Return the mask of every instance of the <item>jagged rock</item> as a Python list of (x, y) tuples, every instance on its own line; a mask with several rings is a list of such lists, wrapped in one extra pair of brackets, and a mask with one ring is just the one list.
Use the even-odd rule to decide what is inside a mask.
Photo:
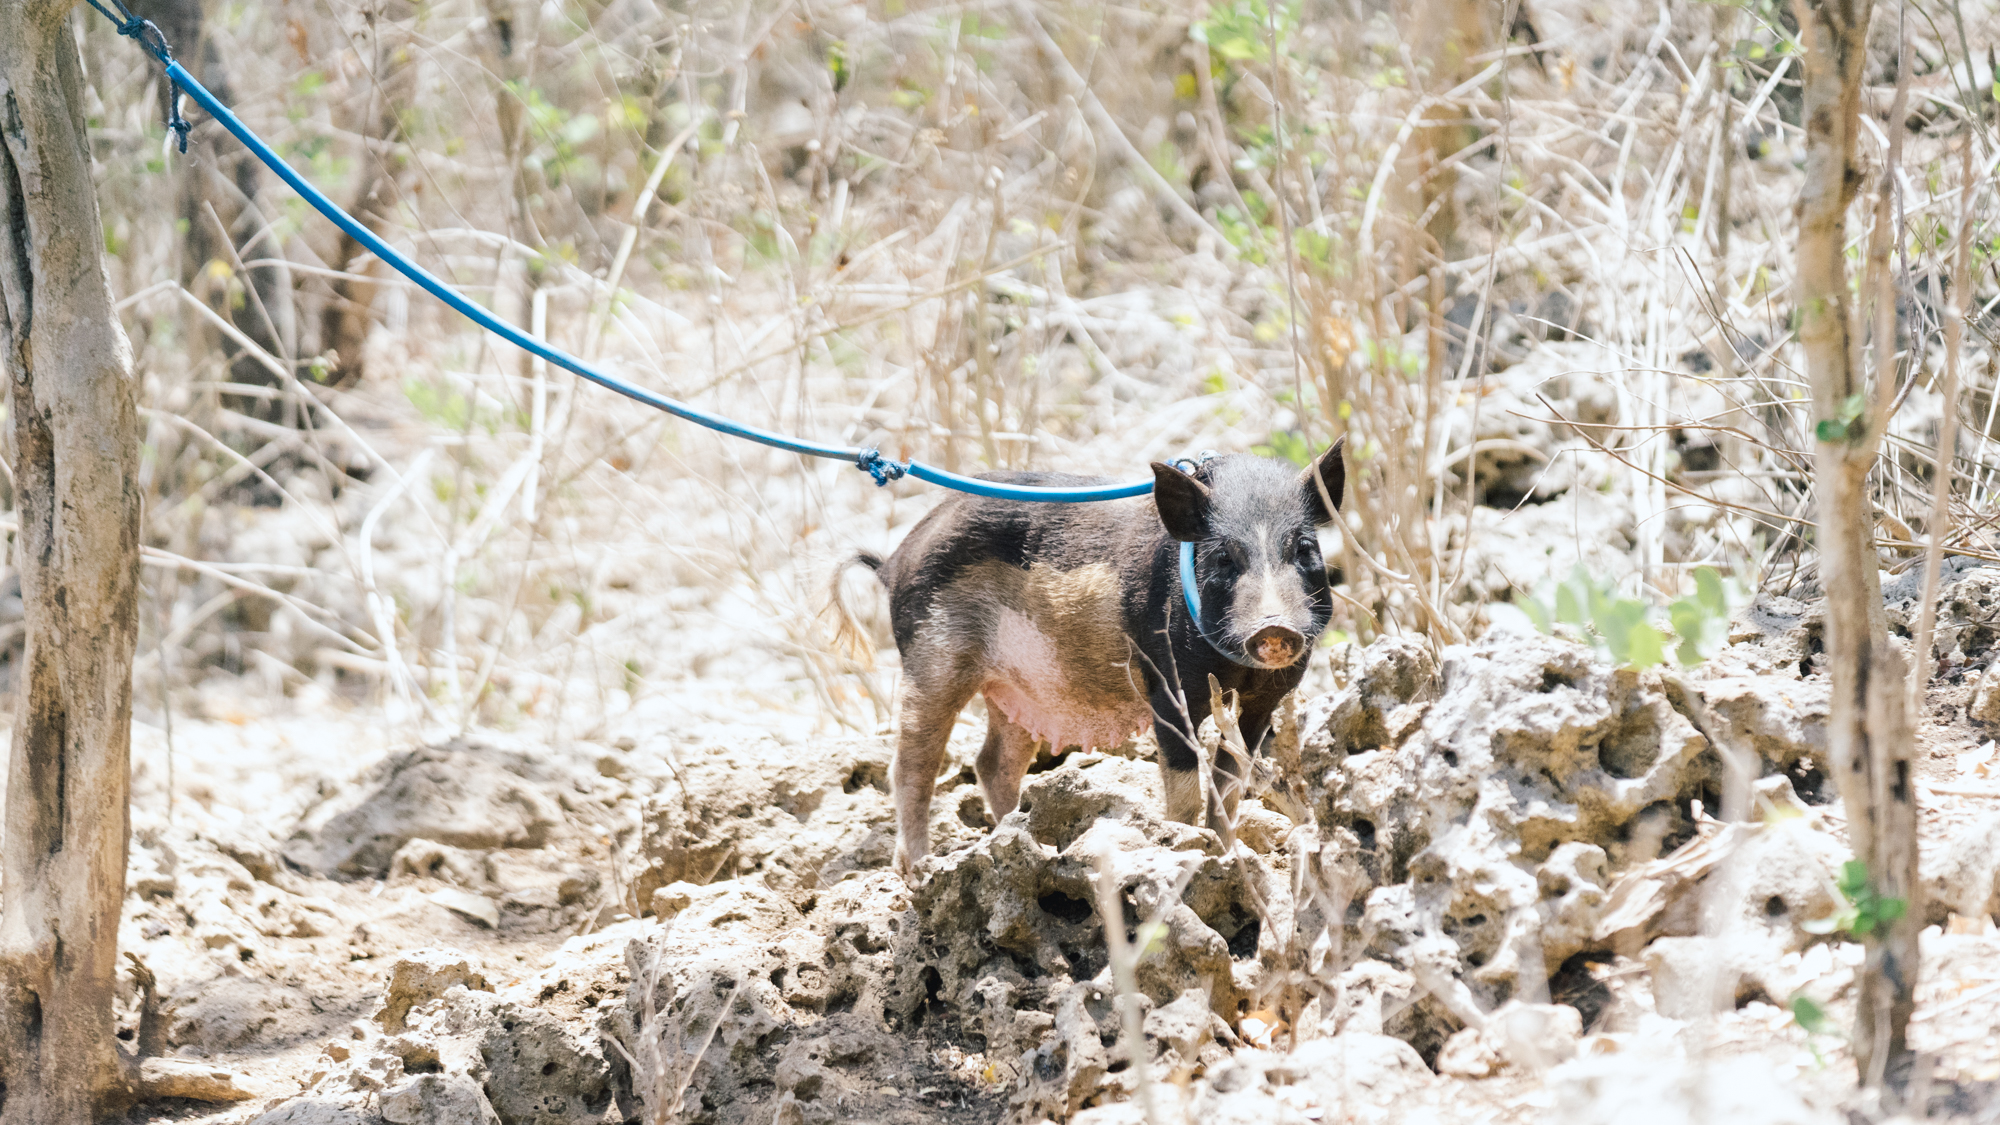
[(576, 1037), (555, 1018), (534, 1008), (502, 1002), (493, 1005), (483, 1021), (477, 1051), (486, 1071), (481, 1084), (492, 1109), (504, 1125), (616, 1125), (627, 1117), (616, 1103), (616, 1081), (603, 1049), (595, 1040)]
[(1990, 728), (2000, 725), (2000, 676), (1994, 676), (1990, 667), (1986, 673), (1980, 677), (1968, 706), (1969, 717)]
[(1574, 1056), (1582, 1031), (1581, 1015), (1575, 1007), (1559, 1004), (1534, 1004), (1512, 1001), (1490, 1014), (1482, 1026), (1460, 1030), (1442, 1047), (1437, 1062), (1438, 1073), (1471, 1078), (1487, 1078), (1508, 1069), (1537, 1074)]
[(1094, 879), (1106, 864), (1127, 908), (1127, 927), (1156, 919), (1165, 926), (1157, 951), (1138, 966), (1139, 986), (1155, 1004), (1169, 1005), (1191, 988), (1203, 989), (1217, 1015), (1233, 1016), (1245, 985), (1252, 988), (1262, 926), (1243, 872), (1250, 870), (1265, 903), (1289, 910), (1283, 883), (1256, 874), (1257, 868), (1226, 861), (1214, 833), (1163, 819), (1158, 800), (1158, 769), (1150, 764), (1114, 757), (1068, 761), (1058, 769), (1030, 777), (1019, 810), (971, 847), (946, 858), (916, 896), (945, 996), (970, 998), (983, 978), (1023, 979), (1022, 1001), (1041, 1010), (1069, 983), (1096, 979), (1106, 966)]
[(390, 1122), (521, 1125), (612, 1125), (631, 1116), (618, 1102), (619, 1082), (598, 1035), (584, 1034), (549, 1011), (472, 988), (486, 983), (465, 957), (445, 951), (426, 951), (424, 956), (401, 959), (391, 975), (379, 1034), (364, 1023), (349, 1036), (329, 1042), (308, 1085), (314, 1101), (333, 1106), (364, 1106), (373, 1098)]
[(1193, 1100), (1191, 1120), (1252, 1125), (1320, 1120), (1372, 1123), (1404, 1120), (1430, 1103), (1438, 1080), (1408, 1043), (1386, 1036), (1354, 1032), (1309, 1040), (1288, 1054), (1240, 1049), (1215, 1071)]
[(285, 857), (311, 871), (380, 877), (386, 875), (397, 852), (415, 838), (461, 849), (540, 848), (548, 844), (564, 823), (563, 809), (549, 794), (575, 789), (579, 776), (546, 758), (465, 739), (391, 755), (354, 785), (310, 810), (285, 848)]
[(2000, 814), (1992, 814), (1960, 830), (1936, 860), (1929, 878), (1931, 909), (1940, 923), (1945, 912), (1954, 912), (1968, 918), (1991, 918), (2000, 922)]
[(336, 1101), (314, 1098), (290, 1101), (253, 1119), (250, 1125), (374, 1125), (381, 1118), (360, 1105), (351, 1105)]
[(443, 998), (453, 987), (479, 991), (491, 991), (486, 978), (467, 955), (452, 950), (424, 948), (399, 957), (392, 965), (385, 988), (382, 1007), (375, 1020), (385, 1032), (394, 1033), (405, 1029), (408, 1015), (415, 1006)]
[(390, 1125), (498, 1125), (500, 1119), (477, 1083), (463, 1075), (421, 1074), (381, 1094), (379, 1103), (381, 1118)]
[[(1671, 944), (1720, 927), (1762, 943), (1780, 970), (1730, 978), (1727, 998), (1836, 987), (1842, 970), (1795, 923), (1827, 914), (1831, 837), (1780, 778), (1761, 784), (1760, 801), (1785, 814), (1760, 827), (1714, 826), (1721, 772), (1678, 692), (1699, 690), (1722, 728), (1797, 780), (1814, 760), (1815, 682), (1733, 671), (1689, 686), (1610, 667), (1588, 649), (1546, 637), (1505, 635), (1442, 652), (1402, 637), (1338, 651), (1335, 693), (1302, 704), (1295, 742), (1276, 741), (1240, 808), (1234, 840), (1162, 817), (1159, 774), (1142, 741), (1116, 755), (1072, 754), (1027, 777), (1020, 809), (992, 825), (959, 745), (938, 784), (929, 878), (914, 891), (886, 866), (893, 839), (884, 738), (800, 745), (773, 738), (620, 738), (619, 749), (524, 763), (470, 741), (394, 759), (361, 781), (369, 802), (335, 789), (308, 813), (286, 854), (389, 877), (389, 890), (433, 925), (462, 925), (428, 900), (455, 893), (489, 900), (504, 936), (522, 932), (521, 913), (573, 907), (607, 926), (567, 942), (515, 982), (447, 950), (402, 957), (390, 966), (379, 1015), (326, 1042), (297, 1111), (339, 1121), (594, 1125), (659, 1116), (732, 1125), (867, 1118), (939, 1080), (938, 1045), (963, 1053), (957, 1080), (1009, 1120), (1133, 1121), (1142, 1066), (1167, 1113), (1210, 1122), (1386, 1121), (1439, 1106), (1437, 1070), (1465, 1075), (1544, 1072), (1572, 1051), (1584, 1018), (1574, 1007), (1521, 1004), (1573, 958), (1653, 951), (1654, 1002), (1676, 1012), (1710, 996), (1686, 967), (1729, 960), (1712, 949)], [(150, 911), (186, 912), (219, 961), (297, 927), (342, 922), (355, 898), (321, 918), (301, 877), (248, 842), (231, 850), (174, 839), (149, 853)], [(442, 761), (490, 776), (449, 796), (506, 803), (510, 785), (541, 794), (522, 804), (486, 837), (436, 831), (457, 816), (420, 810)], [(1145, 1056), (1131, 1059), (1107, 958), (1099, 884), (1107, 882), (1125, 936), (1149, 947), (1136, 970)], [(201, 1037), (256, 1033), (261, 1010), (227, 1023), (227, 978), (172, 1017)]]
[[(654, 890), (673, 882), (699, 884), (750, 876), (782, 890), (806, 893), (819, 884), (836, 882), (844, 873), (887, 867), (894, 848), (893, 812), (888, 797), (889, 745), (881, 739), (848, 739), (800, 747), (766, 735), (735, 742), (672, 746), (641, 738), (632, 757), (642, 763), (654, 755), (670, 767), (665, 776), (655, 778), (643, 803), (643, 868), (633, 881), (638, 903), (649, 904)], [(958, 802), (939, 799), (933, 836), (943, 847), (963, 842), (978, 831), (960, 819)]]
[(1592, 935), (1598, 946), (1631, 956), (1660, 937), (1690, 937), (1702, 933), (1749, 934), (1779, 956), (1802, 948), (1815, 938), (1803, 925), (1830, 916), (1841, 906), (1832, 888), (1845, 851), (1818, 822), (1803, 817), (1780, 779), (1761, 787), (1766, 793), (1785, 795), (1774, 803), (1776, 814), (1763, 824), (1724, 826), (1697, 838), (1667, 857), (1625, 872), (1614, 885)]
[(484, 882), (484, 859), (479, 853), (421, 838), (412, 838), (392, 855), (388, 869), (388, 877), (393, 883), (409, 879), (434, 879), (462, 886), (477, 886)]
[(1727, 744), (1758, 753), (1762, 772), (1782, 772), (1795, 776), (1816, 773), (1815, 784), (1801, 795), (1818, 805), (1835, 799), (1832, 780), (1824, 778), (1825, 727), (1830, 710), (1830, 685), (1825, 676), (1792, 681), (1768, 676), (1733, 676), (1702, 680), (1698, 688), (1719, 728), (1716, 733)]
[(1549, 1072), (1548, 1083), (1554, 1103), (1545, 1119), (1565, 1125), (1707, 1125), (1712, 1122), (1756, 1121), (1762, 1125), (1830, 1125), (1846, 1118), (1810, 1105), (1760, 1057), (1706, 1051), (1698, 1061), (1689, 1058), (1677, 1025), (1655, 1019), (1635, 1034), (1606, 1039), (1601, 1050), (1587, 1052)]
[[(1967, 556), (1947, 556), (1941, 568), (1932, 653), (1941, 672), (1990, 658), (2000, 639), (2000, 567)], [(1882, 593), (1890, 628), (1906, 637), (1914, 634), (1921, 609), (1925, 567), (1917, 565), (1892, 578), (1885, 576)]]
[(1434, 1059), (1449, 1037), (1462, 1028), (1464, 1021), (1408, 972), (1380, 960), (1364, 958), (1340, 974), (1321, 1028), (1327, 1035), (1347, 1033), (1385, 1034), (1410, 1044), (1426, 1061)]
[(1374, 674), (1306, 707), (1303, 755), (1324, 787), (1317, 810), (1323, 831), (1355, 840), (1370, 879), (1381, 888), (1369, 897), (1358, 938), (1375, 955), (1416, 968), (1403, 946), (1436, 936), (1450, 940), (1478, 1002), (1488, 1006), (1510, 995), (1527, 949), (1538, 947), (1540, 960), (1527, 971), (1552, 972), (1565, 959), (1589, 947), (1607, 876), (1633, 858), (1634, 840), (1687, 837), (1689, 800), (1715, 786), (1718, 762), (1692, 724), (1678, 713), (1655, 681), (1607, 665), (1588, 648), (1537, 635), (1509, 636), (1447, 650), (1433, 690), (1414, 651), (1385, 647)]
[(1737, 934), (1727, 938), (1699, 936), (1659, 938), (1645, 949), (1645, 961), (1650, 975), (1655, 1009), (1663, 1016), (1683, 1020), (1697, 1020), (1755, 999), (1772, 1000), (1763, 975), (1776, 964), (1782, 953), (1763, 934)]

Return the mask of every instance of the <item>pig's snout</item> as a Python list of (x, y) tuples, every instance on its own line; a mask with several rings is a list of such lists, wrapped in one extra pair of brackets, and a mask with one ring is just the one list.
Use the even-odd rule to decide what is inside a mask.
[(1257, 630), (1246, 643), (1247, 653), (1257, 662), (1268, 668), (1290, 667), (1304, 653), (1306, 642), (1304, 636), (1295, 629), (1283, 625), (1271, 624)]

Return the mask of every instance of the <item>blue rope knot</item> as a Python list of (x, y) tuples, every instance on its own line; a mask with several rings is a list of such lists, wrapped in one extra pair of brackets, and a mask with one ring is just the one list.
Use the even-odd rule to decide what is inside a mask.
[(908, 471), (907, 465), (886, 457), (876, 448), (871, 447), (861, 451), (857, 457), (857, 468), (870, 474), (878, 487), (885, 486), (892, 481), (902, 478)]
[[(121, 0), (109, 0), (118, 11), (115, 15), (97, 0), (90, 0), (91, 5), (113, 23), (119, 35), (132, 38), (164, 65), (170, 65), (174, 60), (172, 48), (161, 30), (152, 22), (132, 13)], [(184, 92), (179, 82), (169, 74), (171, 92), (167, 109), (167, 128), (176, 135), (179, 153), (186, 154), (191, 125), (182, 115), (181, 109)]]

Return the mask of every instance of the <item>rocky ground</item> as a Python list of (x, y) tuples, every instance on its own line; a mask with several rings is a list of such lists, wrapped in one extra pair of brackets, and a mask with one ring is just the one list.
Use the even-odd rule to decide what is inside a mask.
[[(1826, 695), (1811, 604), (1767, 596), (1739, 617), (1730, 649), (1684, 677), (1614, 669), (1577, 644), (1505, 631), (1438, 655), (1396, 637), (1325, 654), (1334, 686), (1297, 706), (1240, 814), (1235, 841), (1160, 818), (1158, 776), (1145, 744), (1043, 762), (1016, 813), (993, 825), (969, 770), (981, 725), (968, 716), (935, 804), (936, 867), (915, 891), (890, 871), (889, 738), (817, 736), (798, 720), (716, 722), (674, 699), (642, 703), (593, 741), (557, 746), (488, 732), (382, 753), (391, 736), (337, 712), (263, 719), (218, 699), (181, 726), (180, 799), (170, 822), (161, 807), (164, 732), (142, 731), (130, 894), (122, 938), (132, 969), (125, 1035), (148, 1051), (212, 1064), (185, 1101), (142, 1106), (133, 1119), (280, 1123), (1036, 1121), (1159, 1121), (1835, 1121), (1857, 1104), (1842, 1036), (1859, 949), (1808, 925), (1835, 913), (1843, 822), (1820, 756)], [(2000, 1121), (2000, 764), (1984, 725), (2000, 718), (2000, 693), (1978, 690), (1995, 645), (2000, 568), (1948, 570), (1923, 770), (1925, 863), (1933, 884), (1915, 1040), (1929, 1112), (1943, 1119)], [(1135, 1068), (1122, 1038), (1097, 889), (1107, 877), (1119, 895), (1121, 928), (1146, 948), (1136, 974), (1148, 1060)], [(1751, 821), (1719, 824), (1723, 762), (1700, 728), (1758, 764)], [(1827, 1011), (1825, 1027), (1801, 1028), (1788, 1007), (1801, 994)], [(1914, 609), (1902, 581), (1888, 588), (1893, 621)]]

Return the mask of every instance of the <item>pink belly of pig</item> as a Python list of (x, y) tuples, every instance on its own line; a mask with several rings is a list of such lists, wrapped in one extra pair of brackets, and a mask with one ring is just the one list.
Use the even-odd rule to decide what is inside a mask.
[(988, 655), (990, 671), (981, 688), (991, 704), (998, 706), (1009, 720), (1058, 751), (1065, 747), (1112, 748), (1146, 730), (1152, 722), (1151, 710), (1124, 661), (1109, 660), (1110, 646), (1100, 643), (1060, 645), (1025, 615), (1004, 611), (999, 618)]

